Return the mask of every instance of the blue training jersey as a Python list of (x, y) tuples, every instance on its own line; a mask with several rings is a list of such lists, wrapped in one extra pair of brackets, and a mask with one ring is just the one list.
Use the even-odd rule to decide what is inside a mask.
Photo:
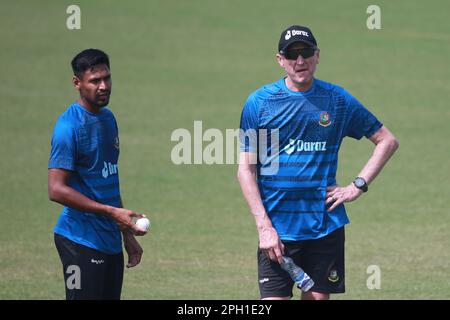
[[(338, 165), (338, 152), (343, 138), (347, 136), (360, 140), (363, 136), (369, 137), (381, 128), (382, 124), (359, 102), (345, 90), (337, 86), (314, 78), (312, 87), (307, 92), (295, 92), (287, 88), (284, 78), (276, 82), (262, 87), (249, 96), (242, 111), (240, 127), (245, 134), (241, 134), (241, 152), (262, 152), (256, 148), (261, 146), (262, 138), (270, 140), (266, 148), (265, 161), (257, 160), (257, 180), (263, 204), (281, 240), (292, 241), (314, 239), (322, 237), (350, 222), (343, 205), (339, 205), (331, 212), (327, 212), (326, 199), (326, 188), (336, 184), (336, 173)], [(272, 142), (272, 132), (278, 130), (278, 145)], [(273, 166), (276, 161), (276, 171), (263, 169), (269, 166)], [(246, 134), (252, 130), (260, 133), (266, 130), (265, 134)]]
[[(96, 202), (116, 207), (121, 207), (118, 170), (119, 144), (118, 130), (115, 118), (111, 111), (104, 107), (99, 114), (91, 113), (75, 102), (59, 117), (55, 126), (51, 143), (51, 153), (48, 168), (56, 168), (70, 170), (72, 174), (69, 183), (71, 187)], [(95, 249), (107, 254), (114, 254), (122, 252), (122, 242), (121, 233), (116, 223), (109, 217), (94, 213), (84, 212), (65, 206), (54, 229), (54, 232), (82, 245)]]

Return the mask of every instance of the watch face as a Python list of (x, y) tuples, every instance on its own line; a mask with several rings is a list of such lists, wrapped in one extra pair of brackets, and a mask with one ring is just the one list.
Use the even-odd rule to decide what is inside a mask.
[(365, 180), (363, 178), (359, 177), (357, 177), (353, 182), (356, 187), (364, 192), (367, 192), (368, 190), (367, 184)]
[(359, 188), (363, 187), (365, 185), (365, 181), (364, 180), (360, 178), (356, 178), (355, 181), (355, 185)]

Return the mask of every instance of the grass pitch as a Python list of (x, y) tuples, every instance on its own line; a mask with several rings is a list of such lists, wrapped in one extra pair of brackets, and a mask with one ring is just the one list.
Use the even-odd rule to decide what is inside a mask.
[[(66, 25), (68, 1), (5, 1), (0, 4), (0, 69), (2, 73), (0, 131), (2, 154), (0, 162), (0, 299), (64, 299), (62, 268), (53, 243), (52, 230), (61, 208), (47, 199), (47, 166), (52, 128), (57, 118), (77, 96), (71, 84), (70, 61), (75, 54), (88, 47), (101, 48), (111, 56), (113, 88), (110, 106), (118, 119), (121, 141), (120, 171), (122, 196), (126, 207), (148, 214), (152, 221), (151, 234), (139, 239), (145, 251), (141, 266), (125, 272), (123, 299), (258, 299), (256, 257), (257, 233), (235, 177), (236, 165), (175, 166), (170, 160), (172, 130), (179, 128), (193, 129), (193, 120), (202, 120), (204, 128), (237, 128), (243, 103), (251, 91), (282, 76), (274, 57), (280, 31), (290, 24), (305, 24), (312, 28), (322, 51), (316, 77), (344, 86), (371, 110), (401, 141), (400, 149), (366, 194), (347, 207), (351, 222), (346, 233), (346, 293), (333, 299), (450, 299), (450, 211), (446, 202), (449, 195), (450, 114), (448, 89), (450, 45), (449, 3), (445, 1), (380, 1), (382, 30), (367, 30), (367, 1), (200, 1), (78, 1), (81, 11), (81, 30), (67, 30)], [(370, 141), (355, 142), (348, 139), (341, 150), (338, 180), (342, 185), (351, 182), (370, 155), (372, 148)], [(370, 264), (381, 268), (381, 289), (369, 290), (366, 284)]]

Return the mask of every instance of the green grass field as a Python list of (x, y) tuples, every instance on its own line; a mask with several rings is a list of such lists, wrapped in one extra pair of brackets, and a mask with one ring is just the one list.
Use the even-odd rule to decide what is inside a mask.
[[(88, 47), (101, 48), (110, 55), (113, 75), (113, 93), (110, 105), (118, 120), (121, 140), (120, 172), (122, 196), (126, 207), (149, 215), (152, 221), (152, 231), (140, 240), (145, 251), (141, 266), (125, 272), (123, 299), (258, 299), (256, 259), (257, 232), (237, 182), (235, 165), (173, 165), (170, 159), (172, 131), (177, 128), (193, 129), (193, 120), (203, 120), (203, 128), (238, 128), (241, 109), (248, 94), (260, 86), (278, 79), (283, 73), (274, 59), (279, 33), (290, 24), (306, 24), (312, 28), (322, 51), (317, 77), (343, 86), (373, 111), (400, 140), (400, 149), (365, 195), (347, 207), (351, 222), (346, 233), (346, 293), (332, 299), (450, 299), (450, 210), (445, 198), (450, 196), (450, 110), (449, 106), (450, 5), (448, 1), (235, 1), (77, 1), (81, 8), (81, 30), (68, 30), (66, 9), (73, 1), (10, 1), (0, 3), (0, 67), (2, 78), (0, 89), (0, 135), (2, 151), (0, 166), (0, 299), (64, 299), (62, 268), (54, 246), (52, 229), (62, 208), (47, 198), (47, 166), (52, 128), (57, 118), (77, 96), (71, 84), (70, 61), (75, 54)], [(372, 145), (368, 140), (354, 141), (347, 139), (341, 151), (338, 182), (348, 184), (371, 155)], [(368, 30), (366, 7), (377, 3), (381, 8), (382, 30)], [(369, 290), (366, 285), (368, 265), (378, 265), (382, 271), (381, 290)]]

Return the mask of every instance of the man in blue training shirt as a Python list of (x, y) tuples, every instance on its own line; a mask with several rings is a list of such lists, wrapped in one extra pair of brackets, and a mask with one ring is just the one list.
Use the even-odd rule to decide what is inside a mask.
[(119, 139), (116, 121), (111, 111), (105, 107), (109, 101), (112, 85), (109, 58), (104, 52), (96, 49), (87, 49), (75, 56), (71, 63), (74, 74), (73, 83), (81, 96), (59, 118), (55, 126), (51, 143), (51, 152), (48, 167), (48, 191), (50, 200), (65, 205), (54, 229), (55, 244), (62, 262), (66, 288), (66, 299), (120, 299), (123, 277), (122, 232), (125, 248), (129, 257), (127, 267), (133, 267), (139, 264), (143, 251), (135, 237), (147, 233), (135, 226), (133, 219), (145, 216), (122, 207), (119, 185), (118, 169)]
[[(344, 293), (344, 225), (349, 222), (343, 203), (356, 200), (368, 187), (398, 147), (399, 143), (389, 130), (357, 100), (341, 87), (313, 78), (320, 51), (310, 28), (295, 25), (288, 28), (281, 33), (276, 56), (278, 63), (286, 71), (286, 76), (278, 81), (260, 88), (250, 95), (243, 109), (241, 119), (241, 150), (238, 177), (245, 198), (255, 219), (259, 236), (258, 269), (260, 294), (262, 299), (290, 299), (292, 295), (293, 281), (280, 265), (283, 255), (291, 257), (316, 282), (311, 290), (302, 294), (302, 299), (329, 299), (329, 293)], [(336, 177), (338, 153), (342, 141), (345, 136), (360, 139), (364, 136), (375, 144), (374, 152), (354, 181), (346, 186), (337, 186)], [(264, 141), (275, 131), (279, 143)], [(261, 159), (261, 144), (267, 146)], [(277, 170), (273, 170), (274, 162)]]

